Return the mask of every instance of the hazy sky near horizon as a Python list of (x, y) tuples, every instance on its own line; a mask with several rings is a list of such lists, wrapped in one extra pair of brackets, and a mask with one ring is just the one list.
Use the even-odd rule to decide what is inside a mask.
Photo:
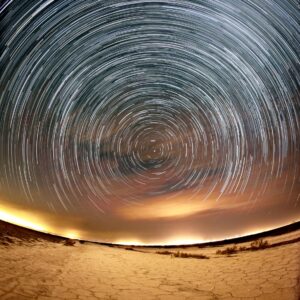
[(0, 210), (43, 225), (45, 231), (65, 235), (70, 231), (80, 238), (109, 242), (133, 242), (159, 244), (223, 239), (277, 227), (300, 219), (300, 24), (300, 11), (296, 0), (270, 0), (128, 1), (87, 1), (79, 0), (37, 1), (5, 0), (0, 8)]

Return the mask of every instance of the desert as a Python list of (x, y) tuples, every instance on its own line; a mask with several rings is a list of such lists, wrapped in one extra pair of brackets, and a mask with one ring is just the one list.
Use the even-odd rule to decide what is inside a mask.
[[(196, 246), (164, 248), (104, 245), (88, 242), (71, 240), (39, 233), (6, 223), (1, 221), (0, 272), (0, 299), (15, 300), (35, 299), (39, 300), (56, 299), (80, 299), (84, 300), (101, 299), (144, 299), (179, 300), (184, 299), (223, 300), (236, 299), (269, 300), (298, 300), (300, 293), (299, 277), (300, 273), (300, 229), (277, 236), (266, 237), (262, 240), (276, 246), (263, 249), (239, 251), (231, 255), (217, 254), (218, 250), (232, 249), (233, 244), (214, 246)], [(251, 241), (236, 244), (237, 249), (251, 246)], [(178, 253), (186, 253), (196, 257), (176, 257)]]

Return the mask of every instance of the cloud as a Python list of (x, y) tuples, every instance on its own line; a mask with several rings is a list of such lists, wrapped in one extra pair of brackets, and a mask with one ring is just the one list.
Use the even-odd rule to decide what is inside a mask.
[(138, 204), (129, 204), (117, 207), (116, 210), (116, 214), (125, 219), (134, 220), (167, 219), (175, 219), (188, 217), (194, 215), (213, 213), (224, 210), (240, 208), (246, 207), (249, 203), (249, 201), (238, 202), (229, 197), (221, 202), (217, 202), (215, 199), (205, 200), (201, 200), (201, 195), (192, 198), (186, 193), (172, 198), (162, 196), (145, 200), (144, 200), (142, 205)]

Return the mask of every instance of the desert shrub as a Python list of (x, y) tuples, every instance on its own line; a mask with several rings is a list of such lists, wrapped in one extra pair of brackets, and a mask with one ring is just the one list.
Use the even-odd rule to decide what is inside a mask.
[(155, 252), (158, 254), (165, 255), (171, 255), (172, 257), (183, 258), (188, 258), (205, 259), (209, 259), (209, 257), (205, 255), (201, 254), (196, 254), (181, 252), (180, 251), (174, 252), (169, 251), (165, 250), (163, 251), (159, 251)]
[(216, 254), (228, 255), (235, 254), (238, 252), (238, 249), (236, 245), (233, 245), (235, 246), (225, 248), (224, 250), (218, 250), (217, 249)]
[(136, 250), (132, 247), (125, 247), (125, 250), (135, 251)]
[(247, 249), (247, 247), (245, 246), (240, 246), (238, 250), (241, 251), (246, 251)]
[(156, 253), (158, 254), (165, 255), (172, 255), (173, 253), (173, 252), (165, 250), (161, 251), (157, 251)]
[(205, 255), (201, 254), (197, 254), (187, 253), (177, 251), (174, 255), (176, 257), (185, 258), (189, 258), (204, 259), (209, 259), (209, 257)]
[(177, 251), (178, 252), (173, 252), (166, 250), (162, 251), (158, 251), (155, 253), (165, 255), (171, 255), (172, 257), (189, 258), (207, 259), (210, 258), (207, 256), (202, 254), (198, 254), (188, 253)]
[(74, 246), (76, 244), (76, 240), (72, 239), (66, 239), (64, 243), (65, 246)]
[(229, 255), (237, 253), (239, 251), (252, 251), (265, 249), (271, 247), (271, 246), (268, 242), (268, 241), (261, 239), (251, 242), (249, 247), (244, 246), (240, 246), (238, 249), (236, 245), (235, 245), (231, 247), (228, 247), (223, 250), (217, 250), (216, 253), (217, 254)]
[(257, 240), (256, 240), (252, 242), (251, 243), (249, 249), (250, 250), (254, 250), (265, 249), (269, 247), (270, 246), (268, 242), (268, 241), (261, 239)]

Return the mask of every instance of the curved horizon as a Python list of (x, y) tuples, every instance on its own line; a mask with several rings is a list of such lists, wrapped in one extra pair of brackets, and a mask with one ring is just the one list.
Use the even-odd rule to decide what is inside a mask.
[[(75, 235), (71, 234), (60, 234), (53, 231), (44, 229), (41, 225), (32, 223), (29, 221), (19, 218), (14, 218), (12, 215), (3, 213), (0, 209), (0, 221), (2, 221), (19, 227), (24, 228), (48, 235), (51, 235), (59, 237), (73, 239), (81, 241), (103, 244), (121, 246), (146, 246), (152, 247), (159, 246), (157, 247), (170, 246), (184, 246), (195, 245), (208, 244), (218, 242), (233, 241), (237, 239), (259, 235), (265, 233), (286, 227), (295, 224), (300, 223), (300, 219), (291, 222), (286, 224), (282, 224), (276, 227), (270, 228), (265, 228), (259, 231), (259, 230), (246, 233), (244, 235), (223, 237), (223, 239), (215, 240), (196, 240), (188, 242), (181, 241), (177, 239), (173, 240), (174, 242), (161, 243), (157, 243), (153, 244), (139, 242), (121, 241), (113, 241), (111, 242), (94, 239), (85, 239)], [(15, 219), (15, 221), (12, 220)]]

